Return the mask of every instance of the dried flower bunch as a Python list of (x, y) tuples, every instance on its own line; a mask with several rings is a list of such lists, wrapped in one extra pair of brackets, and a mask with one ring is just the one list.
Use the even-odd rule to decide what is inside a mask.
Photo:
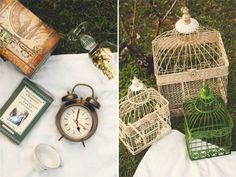
[(92, 57), (93, 62), (96, 67), (101, 70), (102, 70), (103, 74), (104, 74), (110, 79), (114, 78), (114, 71), (111, 65), (110, 66), (110, 62), (112, 59), (112, 53), (110, 49), (108, 48), (101, 48), (99, 49), (98, 49)]

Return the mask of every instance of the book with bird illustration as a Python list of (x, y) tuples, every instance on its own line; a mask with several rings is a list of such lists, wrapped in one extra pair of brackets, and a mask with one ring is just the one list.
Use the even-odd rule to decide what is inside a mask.
[(18, 144), (22, 143), (21, 142), (29, 132), (44, 113), (50, 105), (52, 103), (53, 99), (49, 94), (37, 85), (25, 77), (20, 84), (4, 105), (0, 111), (0, 131), (8, 137), (13, 141)]

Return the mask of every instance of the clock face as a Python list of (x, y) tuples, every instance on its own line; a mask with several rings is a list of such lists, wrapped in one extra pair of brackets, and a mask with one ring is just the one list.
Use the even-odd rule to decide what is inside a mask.
[(71, 106), (64, 110), (64, 111), (61, 116), (60, 123), (62, 131), (70, 138), (76, 140), (81, 140), (87, 136), (90, 132), (92, 128), (93, 124), (93, 120), (91, 115), (89, 111), (85, 108), (81, 106), (75, 105), (76, 106)]

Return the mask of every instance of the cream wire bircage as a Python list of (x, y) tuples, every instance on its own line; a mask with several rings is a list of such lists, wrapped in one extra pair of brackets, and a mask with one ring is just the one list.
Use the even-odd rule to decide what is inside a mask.
[(172, 116), (179, 115), (183, 102), (195, 97), (202, 87), (204, 82), (216, 93), (223, 98), (224, 101), (227, 102), (227, 89), (228, 67), (229, 64), (220, 33), (216, 30), (199, 26), (198, 22), (195, 19), (191, 18), (186, 7), (181, 9), (183, 13), (183, 17), (177, 22), (174, 29), (163, 33), (155, 38), (152, 42), (154, 64), (154, 68), (158, 89), (163, 96), (169, 101), (171, 113), (175, 113)]
[(134, 77), (132, 83), (128, 89), (128, 94), (120, 100), (119, 109), (119, 129), (120, 127), (119, 135), (120, 139), (129, 151), (134, 155), (139, 153), (143, 150), (162, 137), (168, 134), (171, 130), (170, 119), (169, 104), (167, 100), (162, 96), (156, 90), (152, 88), (147, 88), (141, 81)]

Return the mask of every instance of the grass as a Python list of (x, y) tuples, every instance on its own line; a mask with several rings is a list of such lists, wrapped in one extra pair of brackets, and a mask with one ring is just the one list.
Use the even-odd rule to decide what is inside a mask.
[[(220, 31), (223, 39), (230, 64), (229, 68), (228, 95), (228, 107), (233, 117), (234, 123), (236, 125), (236, 50), (236, 1), (228, 0), (191, 0), (189, 2), (190, 12), (192, 16), (196, 18), (201, 25), (214, 28)], [(151, 53), (151, 42), (154, 38), (155, 28), (155, 22), (156, 18), (152, 14), (152, 10), (149, 5), (148, 1), (142, 1), (142, 5), (138, 0), (137, 10), (136, 31), (141, 37), (138, 42), (139, 48), (147, 53)], [(156, 87), (155, 78), (153, 74), (150, 76), (143, 71), (138, 64), (138, 55), (128, 53), (126, 56), (126, 62), (120, 65), (120, 97), (124, 96), (127, 92), (127, 88), (130, 83), (131, 78), (135, 75), (142, 80), (149, 86)], [(133, 157), (120, 142), (120, 164), (119, 168), (121, 177), (132, 177), (138, 165), (146, 151), (143, 152)], [(181, 16), (180, 7), (183, 6), (183, 1), (178, 1), (176, 5), (161, 28), (161, 32), (174, 28), (175, 21), (177, 20), (177, 16)], [(126, 26), (130, 26), (132, 7), (132, 1), (124, 0), (120, 0), (120, 14), (125, 16), (125, 22)], [(155, 10), (164, 15), (173, 1), (167, 0), (163, 0), (161, 1), (154, 1), (157, 5)], [(183, 132), (183, 117), (171, 120), (173, 128)], [(232, 150), (236, 150), (236, 127), (234, 126), (232, 139), (233, 143)], [(126, 40), (126, 36), (123, 30), (120, 28), (120, 40), (121, 42)]]
[(19, 0), (46, 23), (54, 28), (63, 38), (54, 52), (54, 54), (79, 53), (86, 52), (81, 46), (78, 42), (68, 42), (67, 38), (67, 34), (79, 24), (82, 22), (86, 21), (89, 23), (88, 28), (86, 32), (94, 37), (98, 41), (108, 41), (117, 44), (117, 0), (102, 0), (98, 1), (90, 0), (42, 0), (38, 1), (32, 0)]

